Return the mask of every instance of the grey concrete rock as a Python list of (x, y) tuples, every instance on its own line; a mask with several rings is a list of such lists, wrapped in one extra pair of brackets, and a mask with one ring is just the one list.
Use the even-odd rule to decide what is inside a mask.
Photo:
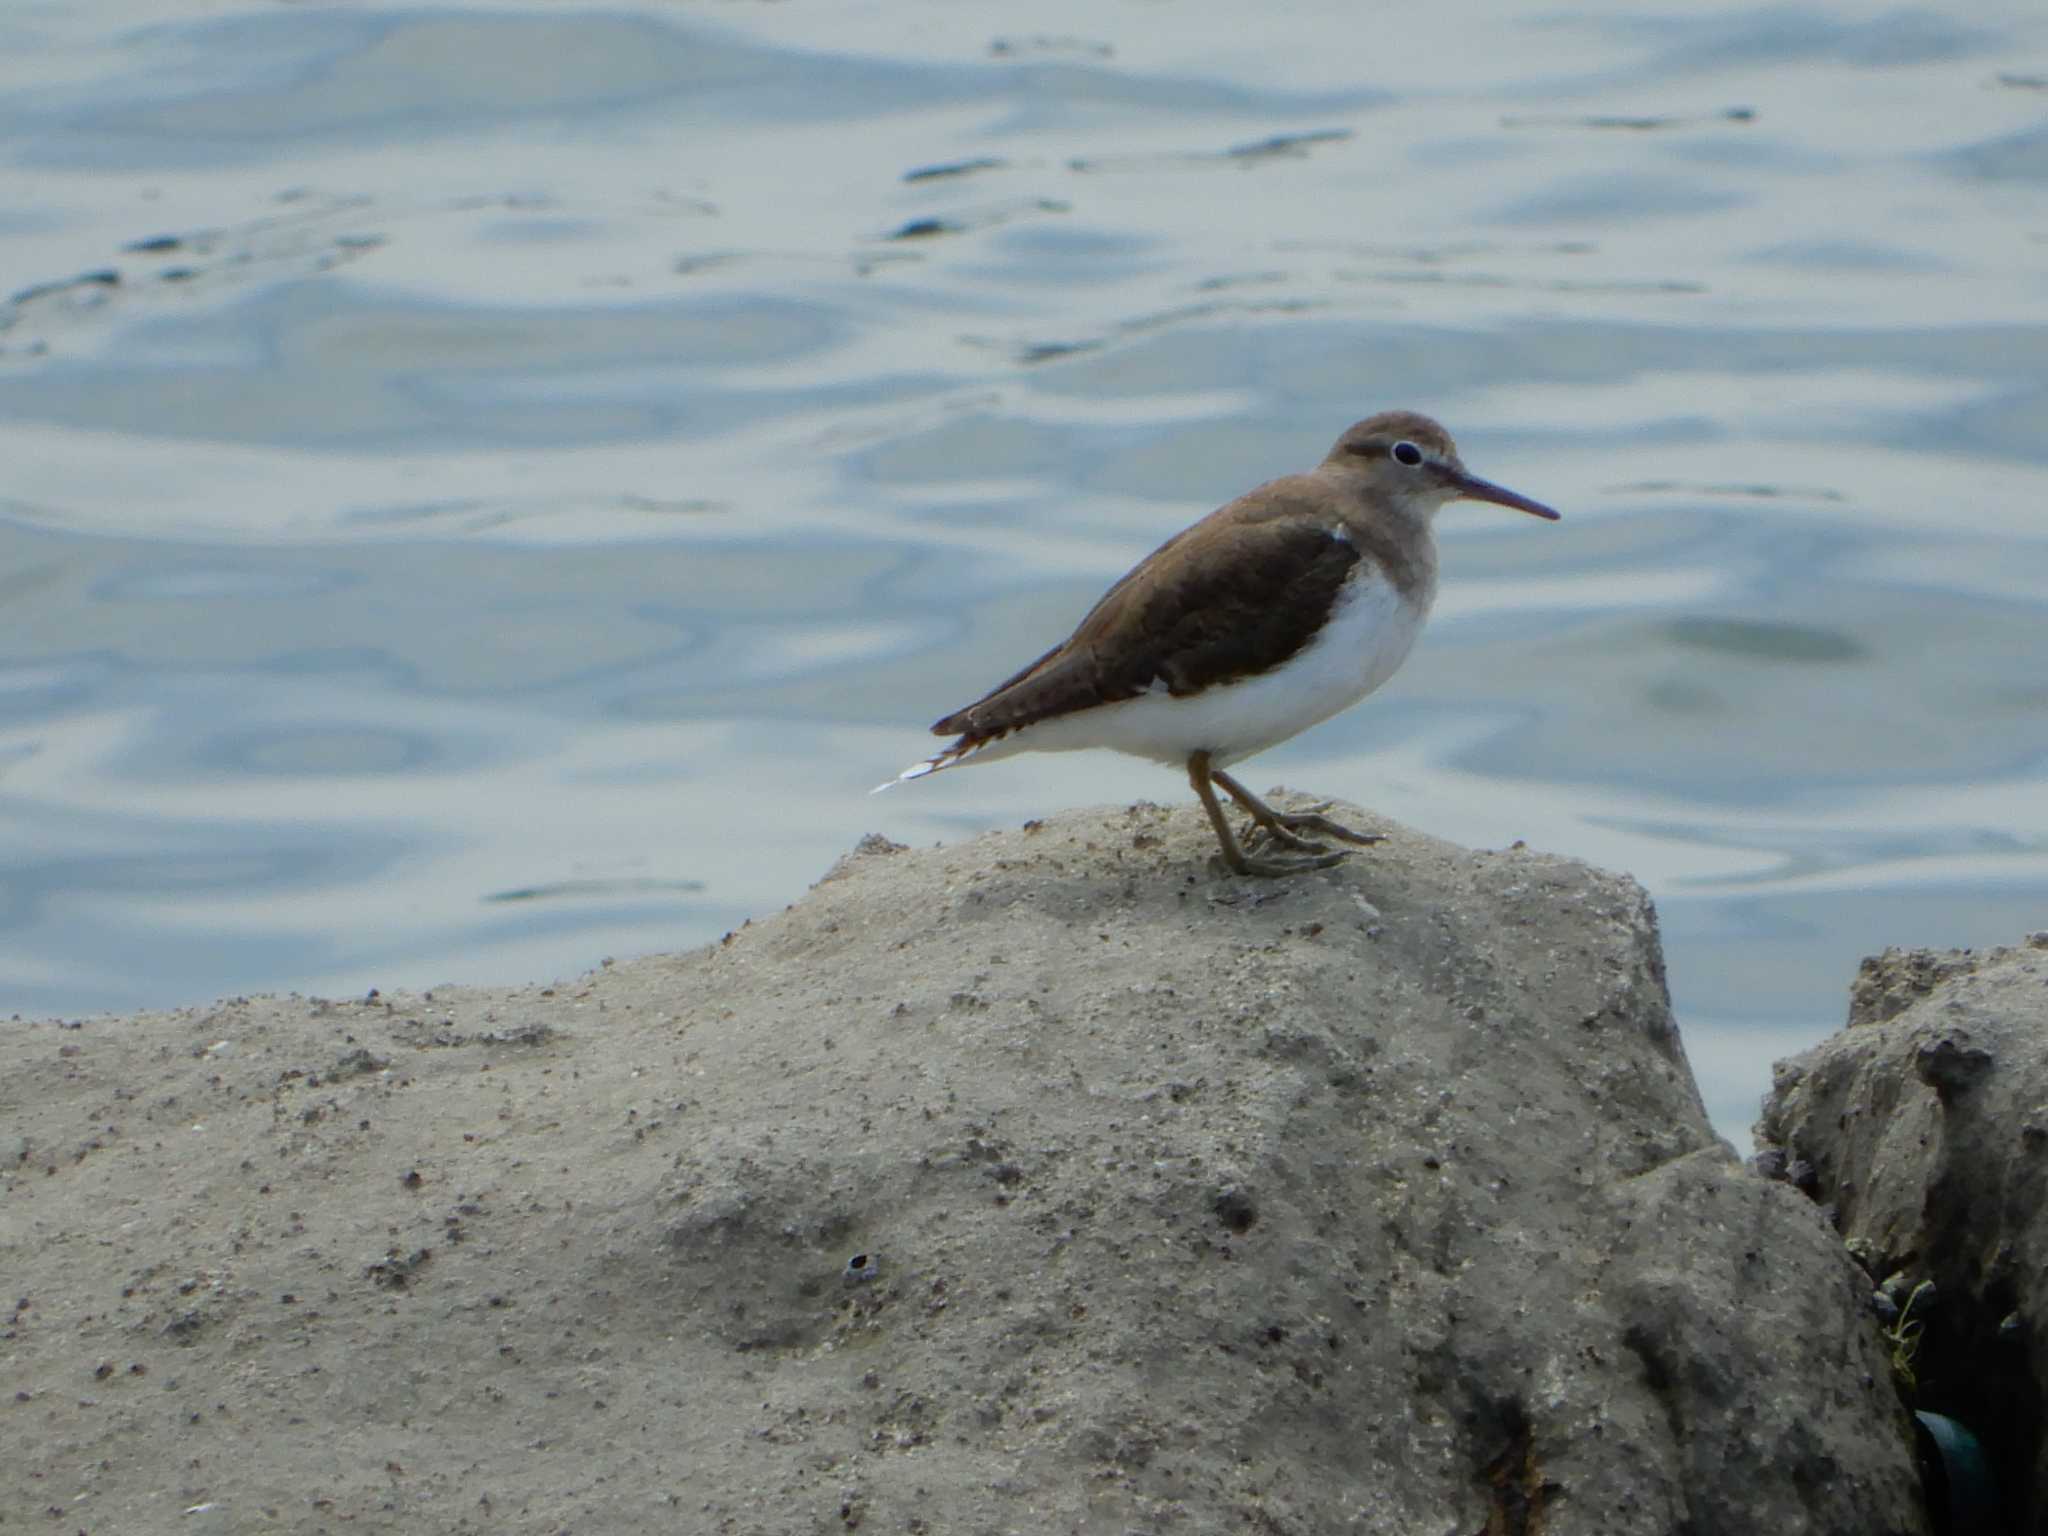
[(1088, 811), (926, 853), (868, 838), (800, 903), (703, 951), (606, 968), (570, 987), (320, 1002), (295, 998), (0, 1034), (0, 1107), (33, 1151), (4, 1181), (3, 1272), (24, 1300), (6, 1337), (12, 1403), (0, 1502), (110, 1529), (156, 1529), (190, 1505), (263, 1529), (1323, 1533), (1568, 1536), (1922, 1533), (1909, 1429), (1864, 1305), (1871, 1285), (1806, 1198), (1746, 1171), (1710, 1131), (1669, 1012), (1652, 908), (1634, 883), (1521, 849), (1475, 854), (1404, 831), (1337, 870), (1275, 883), (1218, 877), (1199, 813)]
[(1981, 1437), (2003, 1477), (2013, 1530), (2040, 1530), (2048, 1520), (2048, 1448), (2043, 1448), (2043, 1392), (2048, 1386), (2048, 933), (2037, 933), (2018, 946), (1979, 953), (1889, 950), (1864, 962), (1852, 992), (1848, 1029), (1778, 1067), (1757, 1138), (1814, 1166), (1817, 1199), (1833, 1205), (1841, 1232), (1872, 1274), (1885, 1277), (1880, 1293), (1901, 1322), (1921, 1325), (1901, 1359), (1915, 1383), (1915, 1405), (1956, 1418)]

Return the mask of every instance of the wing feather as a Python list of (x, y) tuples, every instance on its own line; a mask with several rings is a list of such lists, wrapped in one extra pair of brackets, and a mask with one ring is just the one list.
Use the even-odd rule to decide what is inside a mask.
[(934, 723), (934, 734), (962, 736), (956, 755), (1047, 718), (1127, 700), (1163, 685), (1174, 697), (1187, 697), (1283, 663), (1308, 644), (1331, 610), (1362, 553), (1333, 520), (1290, 509), (1277, 481), (1176, 536), (1110, 589), (1066, 640), (973, 703)]

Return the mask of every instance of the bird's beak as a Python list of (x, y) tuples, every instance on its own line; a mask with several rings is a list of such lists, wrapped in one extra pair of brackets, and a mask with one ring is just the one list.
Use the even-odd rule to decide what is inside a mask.
[(1496, 484), (1472, 475), (1459, 468), (1445, 466), (1444, 477), (1459, 498), (1484, 501), (1523, 511), (1548, 520), (1559, 520), (1561, 514), (1549, 507)]

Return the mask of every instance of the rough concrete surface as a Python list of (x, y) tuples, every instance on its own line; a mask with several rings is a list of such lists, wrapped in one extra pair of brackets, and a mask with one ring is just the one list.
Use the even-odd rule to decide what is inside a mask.
[(0, 1334), (0, 1527), (42, 1531), (1238, 1532), (1498, 1536), (1922, 1532), (1907, 1424), (1862, 1305), (1869, 1286), (1812, 1203), (1743, 1169), (1709, 1129), (1669, 1012), (1652, 909), (1634, 883), (1521, 849), (1476, 854), (1404, 831), (1338, 869), (1274, 883), (1218, 877), (1197, 810), (1089, 811), (916, 854), (869, 838), (796, 906), (700, 952), (609, 967), (569, 985), (331, 1001), (264, 997), (172, 1014), (0, 1029), (0, 1258), (10, 1310)]
[[(1983, 1439), (2002, 1478), (2011, 1531), (2039, 1531), (2048, 1517), (2048, 1449), (2043, 1446), (2042, 1384), (2048, 1381), (2048, 933), (2036, 933), (2018, 947), (1982, 951), (1891, 950), (1865, 961), (1852, 992), (1849, 1028), (1801, 1056), (1779, 1063), (1758, 1136), (1833, 1213), (1841, 1231), (1915, 1333), (1906, 1361), (1916, 1405), (1957, 1418)], [(1933, 1285), (1906, 1311), (1922, 1281)]]

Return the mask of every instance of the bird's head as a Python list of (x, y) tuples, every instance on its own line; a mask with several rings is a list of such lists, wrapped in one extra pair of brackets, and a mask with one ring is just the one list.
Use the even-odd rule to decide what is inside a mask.
[(1483, 500), (1556, 521), (1560, 514), (1548, 507), (1470, 473), (1463, 466), (1452, 438), (1442, 426), (1420, 413), (1399, 411), (1382, 413), (1357, 422), (1341, 435), (1325, 460), (1324, 468), (1358, 484), (1361, 493), (1409, 516), (1427, 520), (1446, 503), (1461, 499)]

